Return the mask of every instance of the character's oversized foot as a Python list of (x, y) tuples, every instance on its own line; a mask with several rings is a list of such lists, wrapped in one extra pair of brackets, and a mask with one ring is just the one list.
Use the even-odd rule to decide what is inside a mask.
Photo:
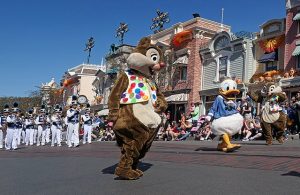
[(270, 146), (271, 144), (272, 146), (272, 140), (267, 140), (266, 143), (266, 145)]
[(117, 167), (115, 170), (115, 175), (119, 176), (121, 179), (128, 180), (135, 180), (139, 178), (140, 176), (140, 175), (137, 171), (133, 170), (130, 168), (125, 168)]
[(143, 175), (143, 171), (139, 170), (141, 169), (136, 169), (133, 171), (136, 171), (139, 175), (139, 177), (142, 177)]
[(280, 143), (278, 144), (283, 144), (284, 142), (284, 138), (282, 137), (281, 137), (276, 140)]
[(232, 144), (231, 145), (227, 145), (227, 146), (225, 149), (224, 147), (222, 151), (225, 152), (232, 152), (240, 148), (242, 146), (238, 145), (240, 146)]
[(219, 151), (223, 151), (227, 146), (224, 142), (220, 143), (219, 143), (217, 147), (218, 152)]
[(233, 147), (237, 147), (240, 148), (242, 146), (239, 144), (232, 144)]

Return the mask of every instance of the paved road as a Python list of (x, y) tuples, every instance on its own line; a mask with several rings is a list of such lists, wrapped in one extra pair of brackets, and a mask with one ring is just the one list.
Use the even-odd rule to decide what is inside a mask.
[(85, 145), (78, 148), (57, 147), (53, 148), (49, 146), (21, 148), (15, 151), (0, 151), (0, 195), (13, 194), (31, 195), (38, 194), (120, 194), (124, 195), (129, 194), (227, 194), (300, 194), (300, 140), (289, 140), (283, 145), (265, 146), (263, 141), (245, 142), (238, 152), (227, 154), (215, 150), (217, 142), (200, 142), (194, 141), (172, 142), (154, 142), (153, 146), (139, 167), (144, 171), (144, 176), (138, 180), (134, 181), (117, 180), (113, 174), (120, 153), (114, 142), (96, 142), (90, 145)]

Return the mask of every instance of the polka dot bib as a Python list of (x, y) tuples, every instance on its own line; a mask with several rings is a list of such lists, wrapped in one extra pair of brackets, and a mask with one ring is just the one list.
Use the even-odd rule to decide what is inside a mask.
[[(156, 87), (154, 83), (150, 80), (142, 76), (138, 76), (134, 74), (129, 70), (125, 71), (129, 81), (129, 85), (125, 92), (121, 95), (121, 98), (120, 103), (123, 104), (133, 104), (142, 102), (146, 102), (151, 98), (153, 103), (155, 103), (157, 99), (156, 92)], [(148, 85), (149, 87), (150, 85), (150, 91), (149, 89)], [(151, 90), (151, 95), (150, 93)]]

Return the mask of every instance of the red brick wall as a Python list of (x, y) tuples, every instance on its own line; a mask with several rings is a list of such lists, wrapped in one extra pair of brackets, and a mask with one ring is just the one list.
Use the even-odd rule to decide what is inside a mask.
[(286, 19), (286, 24), (285, 51), (285, 55), (284, 64), (285, 70), (288, 70), (293, 67), (295, 68), (296, 60), (296, 58), (292, 56), (292, 54), (295, 48), (296, 42), (296, 40), (300, 40), (300, 36), (297, 36), (297, 21), (294, 21), (293, 18), (297, 12), (297, 8), (293, 8), (287, 12)]

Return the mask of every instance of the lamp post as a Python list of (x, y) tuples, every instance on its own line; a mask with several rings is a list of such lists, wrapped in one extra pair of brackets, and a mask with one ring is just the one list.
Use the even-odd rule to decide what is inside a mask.
[(86, 45), (86, 49), (85, 47), (84, 51), (88, 51), (89, 53), (87, 60), (87, 64), (89, 64), (90, 55), (91, 51), (94, 46), (94, 44), (95, 42), (93, 37), (91, 37), (87, 40), (89, 41), (84, 45)]
[(121, 45), (123, 44), (124, 36), (125, 33), (128, 32), (129, 28), (128, 30), (128, 24), (121, 22), (119, 27), (116, 29), (116, 33), (115, 37), (117, 38), (118, 37), (121, 39), (119, 40)]
[(152, 17), (152, 22), (153, 22), (151, 26), (150, 27), (151, 30), (158, 28), (158, 29), (153, 32), (156, 33), (157, 33), (163, 30), (163, 27), (164, 23), (169, 23), (170, 21), (169, 17), (169, 13), (167, 12), (162, 12), (159, 10), (156, 11), (156, 12), (158, 16), (157, 16), (153, 18)]

